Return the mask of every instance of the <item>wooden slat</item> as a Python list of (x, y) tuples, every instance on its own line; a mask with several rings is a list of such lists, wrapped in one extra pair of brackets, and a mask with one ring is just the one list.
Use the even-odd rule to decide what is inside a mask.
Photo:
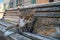
[(16, 10), (16, 11), (11, 10), (13, 11), (8, 10), (10, 11), (7, 10), (6, 12), (20, 12)]
[(7, 13), (9, 14), (5, 14), (5, 16), (9, 16), (12, 15), (16, 16), (20, 14), (17, 13), (17, 14), (12, 13), (12, 14)]
[(50, 7), (56, 6), (60, 6), (60, 2), (59, 2), (52, 3), (54, 2), (47, 4), (34, 4), (26, 6), (21, 7), (23, 6), (20, 7), (21, 11), (23, 9), (28, 9), (39, 8)]
[(17, 20), (18, 19), (19, 21), (19, 18), (7, 18), (9, 17), (3, 19), (10, 20)]
[(56, 40), (58, 39), (47, 37), (45, 37), (41, 35), (42, 36), (38, 36), (38, 35), (26, 32), (25, 32), (21, 34), (23, 34), (23, 35), (34, 40)]
[[(12, 21), (13, 20), (14, 20), (18, 21), (19, 19), (20, 18), (4, 18), (4, 19)], [(18, 20), (17, 20), (17, 19), (18, 19)]]
[(18, 14), (20, 12), (7, 12), (6, 15), (7, 13), (10, 14), (8, 13), (13, 14), (11, 13), (15, 14)]
[(32, 40), (28, 38), (21, 35), (17, 33), (13, 34), (9, 36), (14, 40)]
[(51, 7), (41, 8), (37, 8), (37, 11), (41, 11), (39, 12), (44, 11), (59, 11), (60, 10), (60, 6), (56, 6), (58, 7)]
[(6, 27), (6, 29), (10, 27), (14, 27), (18, 24), (19, 18), (19, 13), (20, 15), (19, 10), (15, 9), (17, 10), (12, 10), (14, 9), (10, 10), (6, 10), (5, 12), (2, 20), (0, 20), (0, 24)]
[(20, 14), (18, 13), (9, 13), (9, 12), (5, 14), (7, 16), (12, 15), (16, 15), (16, 16)]
[(20, 18), (17, 16), (5, 16), (5, 18)]
[(10, 22), (18, 22), (20, 20), (18, 19), (19, 20), (12, 18), (4, 18), (4, 21), (5, 19), (7, 23), (7, 21)]
[(13, 24), (9, 23), (2, 20), (0, 20), (0, 24), (5, 26), (7, 27), (16, 26)]
[(46, 17), (60, 17), (60, 12), (42, 12), (34, 14), (34, 16)]
[(5, 32), (6, 31), (6, 27), (1, 25), (0, 26), (0, 31)]

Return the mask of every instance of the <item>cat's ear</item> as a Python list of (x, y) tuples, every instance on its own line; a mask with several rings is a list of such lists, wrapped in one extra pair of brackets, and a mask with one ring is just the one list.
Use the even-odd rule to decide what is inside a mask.
[(19, 16), (23, 15), (22, 14), (22, 12), (20, 12)]
[(31, 13), (32, 14), (34, 14), (36, 10), (37, 9), (33, 9)]
[(24, 16), (22, 12), (21, 11), (19, 16), (22, 17)]
[(32, 18), (35, 13), (36, 9), (33, 9), (30, 14), (30, 15)]

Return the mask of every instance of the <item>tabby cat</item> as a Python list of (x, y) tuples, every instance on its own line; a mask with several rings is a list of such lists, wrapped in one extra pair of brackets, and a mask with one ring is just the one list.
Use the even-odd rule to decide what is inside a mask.
[[(33, 9), (32, 13), (24, 15), (22, 13), (20, 16), (19, 27), (21, 28), (19, 28), (21, 33), (21, 31), (28, 31), (29, 29), (29, 32), (32, 26), (33, 21), (34, 23), (34, 18), (33, 13), (34, 15), (34, 11)], [(30, 26), (30, 24), (31, 24), (31, 25)]]

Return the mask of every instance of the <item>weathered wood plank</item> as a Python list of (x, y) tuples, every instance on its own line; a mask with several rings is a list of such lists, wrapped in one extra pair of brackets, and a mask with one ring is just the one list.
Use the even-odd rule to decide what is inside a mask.
[(19, 13), (19, 10), (13, 10), (11, 11), (9, 10), (5, 11), (9, 13), (10, 12), (15, 13)]
[[(59, 19), (60, 19), (60, 18), (50, 18), (48, 17), (49, 18), (43, 17), (38, 17), (36, 23), (34, 25), (34, 32), (38, 34), (42, 34), (43, 35), (48, 36), (53, 33), (57, 31), (56, 30), (55, 26), (58, 25), (56, 26), (60, 25), (60, 21)], [(58, 21), (58, 20), (59, 20), (59, 21)]]
[(8, 18), (4, 18), (6, 22), (18, 22), (19, 20), (20, 19), (16, 20), (18, 19)]
[(28, 38), (21, 35), (17, 33), (13, 34), (9, 36), (14, 40), (32, 40)]
[(5, 32), (6, 31), (6, 27), (1, 25), (0, 26), (0, 31)]
[(58, 6), (60, 5), (60, 2), (54, 2), (56, 3), (44, 4), (40, 5), (42, 4), (37, 4), (33, 5), (35, 4), (32, 5), (20, 7), (21, 11), (23, 9), (28, 9), (39, 8), (49, 7)]
[(18, 11), (17, 13), (15, 12), (8, 12), (4, 15), (8, 14), (6, 15), (19, 15)]
[[(60, 20), (58, 18), (60, 18), (60, 2), (57, 3), (45, 4), (44, 5), (34, 5), (34, 6), (30, 6), (28, 7), (28, 6), (25, 6), (21, 8), (21, 11), (22, 9), (26, 9), (27, 10), (27, 9), (37, 9), (36, 12), (40, 12), (40, 14), (36, 14), (35, 16), (38, 16), (38, 17), (47, 17), (46, 21), (45, 18), (41, 19), (40, 20), (38, 19), (39, 20), (38, 23), (36, 24), (37, 26), (35, 26), (37, 30), (37, 28), (39, 28), (41, 26), (41, 24), (44, 25), (45, 24), (45, 25), (49, 23), (52, 23), (54, 26), (55, 24), (60, 24)], [(41, 36), (37, 36), (38, 35), (30, 34), (30, 33), (23, 33), (23, 35), (25, 35), (27, 37), (31, 38), (31, 39), (34, 39), (34, 40), (41, 40), (42, 39), (42, 40), (57, 40), (53, 38), (46, 38)], [(15, 11), (12, 11), (12, 10), (11, 11), (8, 11), (6, 12), (8, 15), (5, 14), (4, 18), (7, 18), (8, 19), (8, 18), (12, 18), (12, 17), (8, 17), (9, 15), (11, 16), (10, 14), (12, 14), (13, 13), (15, 15), (14, 13), (16, 13), (17, 14), (18, 12), (16, 12), (16, 10)], [(16, 37), (17, 34), (16, 35), (15, 34), (13, 34), (10, 36), (12, 38), (16, 40), (20, 40), (20, 39), (17, 39), (17, 37)], [(7, 25), (10, 26), (10, 24), (7, 23), (5, 24), (5, 22), (1, 22), (1, 24), (3, 24), (7, 26)], [(52, 19), (50, 20), (50, 19), (48, 19), (50, 16), (51, 18), (54, 17), (54, 18), (57, 18), (57, 20), (54, 19), (52, 20)], [(42, 15), (41, 12), (44, 12)], [(21, 37), (18, 35), (18, 38)], [(41, 24), (39, 22), (43, 22)], [(25, 10), (24, 13), (25, 13)], [(39, 21), (42, 20), (42, 21)], [(48, 26), (51, 27), (48, 25)], [(52, 11), (54, 11), (52, 12)], [(52, 13), (50, 14), (50, 13)], [(46, 27), (44, 26), (44, 27)], [(12, 35), (14, 35), (12, 36)], [(11, 11), (12, 11), (12, 12)], [(46, 13), (45, 13), (46, 12)], [(58, 12), (59, 12), (59, 13)], [(44, 14), (45, 13), (45, 14)], [(56, 13), (56, 14), (55, 14)], [(58, 14), (57, 13), (58, 13)], [(7, 17), (6, 17), (7, 16)], [(45, 21), (44, 20), (45, 20)], [(51, 24), (50, 25), (51, 25)], [(39, 31), (38, 31), (39, 32)]]
[(3, 21), (6, 22), (10, 23), (11, 24), (17, 25), (18, 24), (18, 20), (8, 19), (9, 18), (5, 19), (4, 17)]
[(5, 32), (9, 31), (7, 32), (13, 32), (13, 33), (17, 32), (17, 29), (13, 28), (12, 28), (8, 30), (6, 30), (7, 27), (0, 25), (0, 31), (2, 31), (5, 35)]
[(7, 16), (19, 16), (19, 14), (4, 14)]
[(3, 16), (6, 18), (20, 18), (17, 16)]
[(41, 36), (34, 34), (25, 32), (21, 33), (25, 36), (34, 40), (58, 40), (54, 38), (47, 37), (40, 35)]
[(3, 19), (7, 21), (5, 22), (9, 22), (18, 23), (19, 19), (18, 20), (13, 18), (5, 18)]
[[(11, 10), (6, 10), (2, 19), (3, 21), (4, 22), (1, 21), (0, 25), (1, 24), (7, 27), (16, 26), (17, 25), (19, 20), (19, 16), (20, 14), (18, 9), (14, 10), (13, 9)], [(18, 20), (17, 21), (17, 19), (18, 19)]]
[(51, 18), (56, 17), (54, 18), (59, 17), (60, 17), (60, 12), (40, 12), (35, 14), (34, 15), (34, 16), (45, 17), (53, 17)]
[(21, 14), (18, 13), (6, 13), (5, 16), (11, 16), (9, 15), (13, 16), (11, 15), (17, 16)]
[[(18, 18), (13, 18), (7, 17), (3, 19), (12, 21), (13, 20), (17, 21), (20, 19)], [(17, 19), (18, 19), (18, 20), (17, 20)]]
[(8, 27), (17, 26), (13, 24), (12, 23), (6, 22), (2, 20), (0, 20), (0, 24), (5, 26)]
[(37, 8), (37, 11), (41, 11), (39, 12), (44, 11), (59, 11), (60, 10), (60, 6), (56, 6), (58, 7), (51, 7), (41, 8)]

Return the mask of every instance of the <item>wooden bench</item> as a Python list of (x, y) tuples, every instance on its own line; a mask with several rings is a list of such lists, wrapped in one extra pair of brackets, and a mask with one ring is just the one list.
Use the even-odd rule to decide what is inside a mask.
[(58, 39), (47, 36), (35, 34), (27, 32), (23, 32), (22, 34), (26, 37), (27, 37), (34, 40), (56, 40)]
[[(48, 25), (48, 27), (50, 27), (49, 25), (53, 25), (54, 27), (59, 25), (60, 26), (59, 24), (60, 24), (60, 2), (57, 3), (53, 3), (54, 4), (36, 5), (36, 6), (30, 6), (25, 8), (21, 8), (22, 11), (27, 10), (27, 9), (36, 9), (37, 11), (36, 11), (36, 14), (33, 15), (37, 18), (37, 21), (35, 23), (33, 32), (35, 33), (35, 35), (31, 33), (26, 33), (26, 32), (22, 33), (25, 36), (32, 39), (36, 38), (37, 40), (40, 40), (41, 39), (45, 40), (45, 39), (50, 40), (53, 39), (53, 40), (59, 40), (52, 37), (52, 38), (50, 38), (52, 36), (46, 38), (46, 36), (45, 37), (41, 37), (41, 35), (43, 35), (43, 34), (41, 34), (41, 32), (39, 31), (39, 29), (42, 30), (40, 29), (41, 25), (43, 29), (43, 27), (46, 27)], [(7, 16), (4, 16), (4, 18), (2, 20), (4, 20), (2, 22), (4, 21), (5, 22), (5, 20), (8, 20), (8, 23), (10, 23), (15, 25), (16, 22), (13, 22), (13, 21), (9, 20), (11, 18), (13, 19), (13, 17), (10, 17), (8, 18)], [(13, 34), (10, 36), (9, 37), (13, 38), (13, 39), (16, 39), (17, 37), (15, 37), (16, 34), (15, 35)], [(36, 35), (36, 34), (41, 34), (40, 36)], [(8, 12), (10, 16), (10, 12)], [(6, 25), (6, 24), (2, 24), (2, 25)], [(9, 27), (9, 26), (6, 26), (6, 27)], [(19, 35), (18, 33), (17, 35)], [(52, 23), (52, 24), (49, 23)], [(18, 36), (18, 37), (20, 37)], [(7, 12), (7, 11), (6, 11)], [(14, 16), (15, 17), (15, 16)], [(49, 20), (48, 19), (49, 19)], [(51, 19), (51, 20), (50, 19)], [(56, 20), (57, 19), (57, 20)], [(50, 21), (49, 20), (50, 20)], [(7, 21), (6, 21), (7, 22)], [(12, 23), (13, 22), (13, 23)], [(11, 27), (11, 26), (10, 26)], [(43, 30), (44, 30), (44, 29)], [(38, 30), (38, 31), (37, 30)], [(49, 32), (49, 31), (48, 31)], [(47, 32), (46, 32), (47, 33)], [(14, 37), (13, 36), (14, 36)], [(31, 37), (32, 37), (32, 38)], [(44, 38), (44, 39), (43, 39)], [(17, 40), (18, 40), (18, 39)]]
[[(4, 14), (2, 19), (0, 21), (0, 30), (4, 35), (2, 36), (6, 36), (8, 40), (32, 40), (22, 35), (18, 34), (17, 29), (13, 28), (9, 29), (11, 27), (16, 27), (19, 21), (20, 11), (17, 9), (12, 9), (10, 10), (6, 10)], [(9, 32), (14, 32), (10, 34), (8, 35), (7, 33), (6, 35), (4, 34), (8, 31)], [(8, 30), (7, 31), (7, 29), (8, 29)]]
[[(53, 38), (54, 37), (54, 38), (57, 38), (57, 40), (58, 40), (58, 38), (60, 38), (60, 37), (57, 38), (58, 35), (57, 35), (58, 33), (57, 34), (55, 32), (57, 32), (56, 28), (60, 28), (60, 2), (50, 3), (50, 4), (43, 4), (44, 5), (36, 4), (36, 5), (29, 5), (29, 6), (24, 6), (20, 8), (22, 10), (22, 12), (26, 13), (26, 10), (28, 10), (31, 9), (31, 10), (36, 9), (36, 13), (34, 15), (37, 20), (36, 21), (35, 23), (34, 26), (33, 26), (34, 28), (33, 28), (34, 30), (33, 30), (33, 33), (35, 33), (35, 34), (40, 34), (41, 35), (49, 36)], [(29, 33), (26, 33), (26, 35), (25, 35), (26, 36), (26, 35), (29, 35), (28, 37), (30, 38), (29, 36), (32, 36), (33, 37), (32, 35), (30, 35)], [(52, 33), (55, 33), (55, 35), (54, 36), (51, 36)], [(60, 32), (59, 35), (60, 35)], [(35, 37), (38, 38), (38, 37)], [(29, 12), (27, 11), (29, 13)], [(50, 30), (49, 30), (50, 29)], [(25, 34), (25, 33), (24, 34)], [(57, 36), (56, 36), (57, 35)], [(55, 37), (56, 36), (56, 37)], [(48, 37), (47, 38), (48, 38)], [(60, 39), (59, 40), (60, 40)]]
[(2, 19), (0, 21), (0, 25), (7, 27), (6, 28), (10, 27), (14, 27), (18, 24), (19, 20), (19, 16), (20, 14), (18, 9), (12, 9), (10, 10), (6, 10), (4, 14)]
[(31, 39), (30, 39), (24, 36), (17, 33), (10, 35), (10, 39), (11, 38), (14, 40), (33, 40)]

